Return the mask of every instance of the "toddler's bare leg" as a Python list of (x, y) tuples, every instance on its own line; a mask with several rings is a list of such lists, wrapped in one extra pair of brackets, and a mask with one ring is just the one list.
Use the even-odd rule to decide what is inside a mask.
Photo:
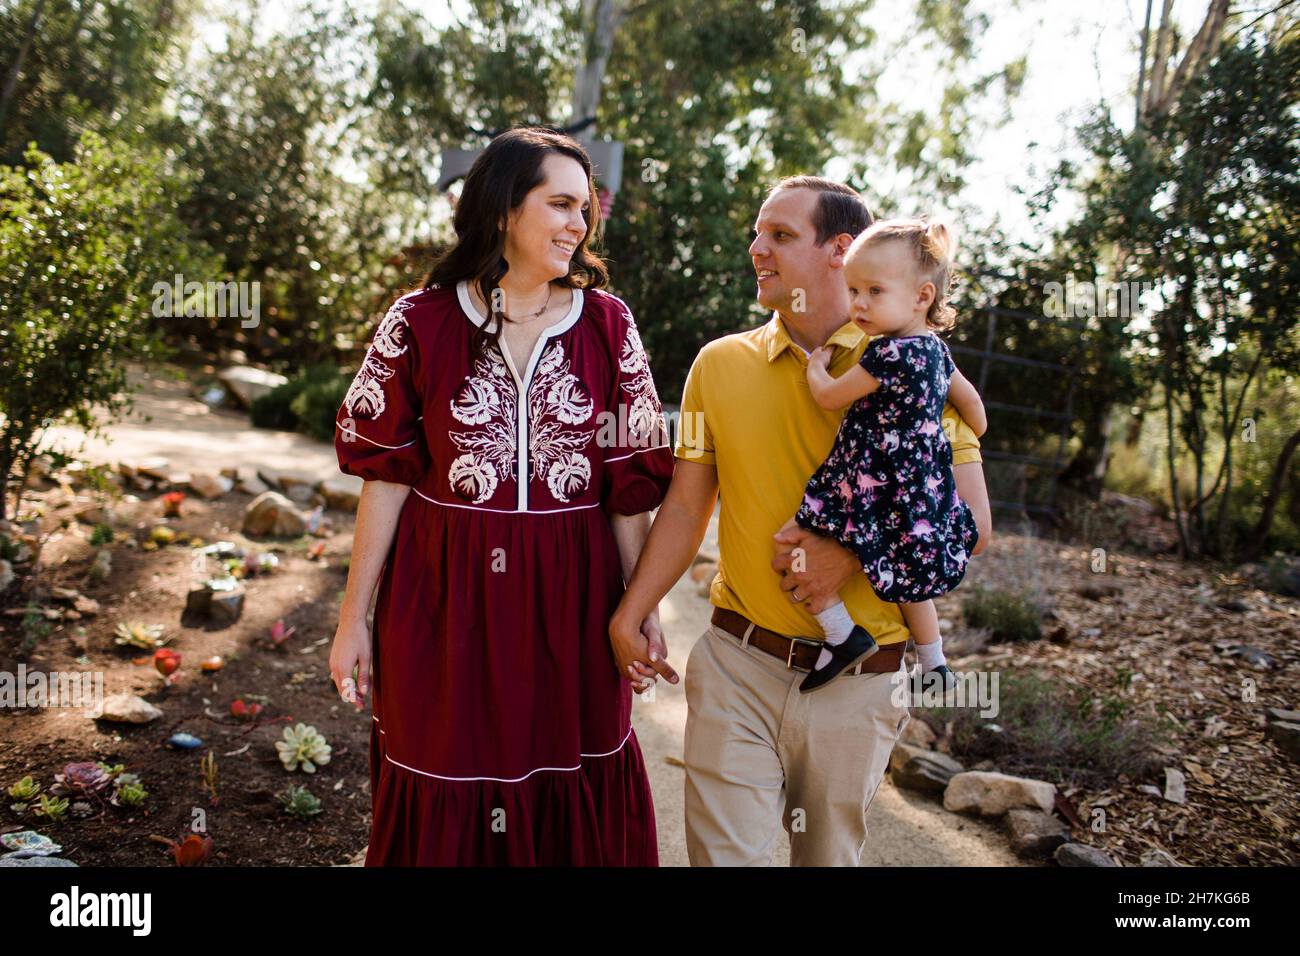
[(943, 653), (936, 608), (933, 601), (929, 600), (923, 602), (899, 605), (916, 645), (920, 669), (924, 673), (946, 664), (946, 659)]

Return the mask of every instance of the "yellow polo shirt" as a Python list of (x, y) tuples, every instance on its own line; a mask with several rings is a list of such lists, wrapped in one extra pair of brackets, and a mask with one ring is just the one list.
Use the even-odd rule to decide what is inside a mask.
[[(719, 530), (720, 568), (711, 585), (710, 603), (738, 612), (763, 627), (784, 634), (817, 638), (823, 634), (814, 617), (779, 589), (780, 576), (769, 564), (777, 552), (772, 536), (797, 512), (807, 482), (832, 448), (845, 409), (823, 410), (812, 397), (806, 378), (807, 354), (791, 339), (777, 312), (765, 326), (711, 341), (697, 354), (684, 388), (676, 453), (683, 460), (716, 465), (721, 497)], [(852, 618), (884, 645), (906, 640), (909, 635), (898, 606), (879, 600), (864, 573), (850, 581), (840, 593)], [(850, 322), (838, 329), (826, 344), (835, 346), (830, 373), (838, 377), (860, 360), (869, 338)], [(949, 404), (941, 421), (953, 449), (953, 464), (982, 461), (977, 437)]]

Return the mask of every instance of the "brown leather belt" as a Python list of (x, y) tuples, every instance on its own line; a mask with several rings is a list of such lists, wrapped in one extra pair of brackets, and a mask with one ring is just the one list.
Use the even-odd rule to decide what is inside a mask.
[[(757, 626), (744, 616), (728, 609), (714, 607), (711, 620), (713, 624), (743, 642), (747, 631), (749, 631), (749, 645), (778, 658), (788, 666), (800, 670), (811, 670), (823, 645), (823, 641), (797, 637), (792, 638)], [(879, 650), (844, 673), (852, 675), (869, 672), (876, 673), (888, 673), (900, 669), (907, 640), (881, 646)]]

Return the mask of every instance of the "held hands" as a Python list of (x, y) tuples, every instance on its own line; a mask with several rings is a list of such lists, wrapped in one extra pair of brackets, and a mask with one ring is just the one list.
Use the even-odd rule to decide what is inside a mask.
[(855, 555), (830, 538), (823, 537), (799, 527), (792, 517), (774, 536), (778, 553), (771, 563), (773, 569), (782, 575), (780, 585), (792, 602), (801, 604), (814, 615), (834, 603), (841, 588), (862, 570)]
[(667, 650), (657, 610), (652, 610), (638, 626), (619, 610), (610, 621), (609, 634), (619, 675), (632, 682), (634, 692), (638, 694), (645, 692), (662, 676), (674, 684), (679, 682), (678, 673), (666, 662)]

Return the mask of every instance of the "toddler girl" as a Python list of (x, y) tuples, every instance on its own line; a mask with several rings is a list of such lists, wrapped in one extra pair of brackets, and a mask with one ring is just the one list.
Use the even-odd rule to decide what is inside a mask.
[[(946, 344), (933, 333), (951, 328), (956, 312), (947, 302), (953, 243), (944, 224), (922, 220), (885, 220), (873, 224), (850, 244), (844, 265), (852, 321), (872, 338), (858, 364), (837, 379), (828, 373), (831, 350), (823, 346), (810, 355), (807, 377), (813, 396), (824, 409), (848, 407), (830, 454), (809, 482), (794, 521), (801, 527), (835, 539), (858, 557), (878, 597), (899, 604), (916, 645), (922, 673), (938, 672), (947, 690), (954, 683), (943, 656), (937, 614), (931, 598), (952, 590), (961, 580), (978, 537), (973, 514), (957, 494), (950, 446), (939, 419), (948, 399), (978, 437), (987, 426), (983, 404), (970, 382), (956, 369)], [(816, 615), (827, 639), (816, 664), (801, 684), (802, 692), (814, 690), (879, 649), (872, 635), (852, 621), (841, 601)]]

